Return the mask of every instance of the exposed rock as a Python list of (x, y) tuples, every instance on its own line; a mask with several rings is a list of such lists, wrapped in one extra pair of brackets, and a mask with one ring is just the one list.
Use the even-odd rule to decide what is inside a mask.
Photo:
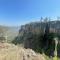
[[(0, 46), (2, 46), (4, 47), (1, 47), (0, 52), (0, 60), (45, 60), (45, 58), (40, 54), (36, 53), (31, 49), (27, 49), (20, 47), (10, 44), (6, 43), (0, 43)], [(8, 45), (8, 49), (7, 47)]]

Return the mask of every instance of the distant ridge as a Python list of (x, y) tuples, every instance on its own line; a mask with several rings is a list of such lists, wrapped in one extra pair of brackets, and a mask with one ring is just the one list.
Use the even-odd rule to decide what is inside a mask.
[(0, 35), (6, 36), (7, 34), (7, 40), (10, 41), (14, 39), (14, 37), (16, 37), (18, 33), (19, 27), (14, 27), (16, 26), (12, 27), (14, 26), (6, 26), (0, 25)]

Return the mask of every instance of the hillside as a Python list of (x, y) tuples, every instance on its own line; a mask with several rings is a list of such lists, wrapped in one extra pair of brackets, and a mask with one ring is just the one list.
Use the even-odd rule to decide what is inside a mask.
[[(45, 22), (36, 21), (38, 22), (33, 22), (28, 24), (22, 25), (19, 27), (14, 27), (4, 26), (0, 25), (0, 36), (7, 36), (7, 40), (10, 41), (14, 39), (17, 35), (21, 36), (25, 34), (26, 31), (26, 33), (29, 32), (29, 28), (31, 32), (39, 34), (37, 33), (41, 33), (40, 32), (45, 30)], [(52, 21), (48, 22), (50, 24), (50, 28), (51, 32), (55, 32), (60, 33), (60, 21)]]
[(7, 36), (7, 41), (10, 41), (14, 39), (18, 34), (19, 27), (14, 27), (4, 26), (0, 25), (0, 38), (2, 36), (6, 37), (4, 36)]
[(56, 55), (60, 56), (60, 51), (59, 53), (60, 49), (60, 21), (48, 21), (50, 22), (45, 23), (47, 22), (35, 22), (24, 25), (22, 25), (19, 31), (19, 33), (17, 37), (16, 36), (15, 40), (11, 41), (15, 44), (23, 44), (25, 48), (30, 48), (37, 52), (42, 53), (44, 51), (47, 56), (54, 56), (55, 44), (54, 38), (56, 38), (57, 36), (58, 40), (58, 45), (57, 50), (58, 48), (57, 52), (58, 50), (58, 54)]
[[(23, 42), (26, 38), (33, 36), (31, 34), (41, 34), (43, 32), (43, 33), (45, 32), (46, 22), (40, 22), (40, 21), (37, 21), (37, 22), (32, 22), (33, 23), (26, 24), (21, 26), (19, 30), (18, 36), (16, 37), (16, 39), (15, 38), (16, 42), (20, 43)], [(60, 21), (49, 21), (49, 22), (47, 22), (49, 24), (49, 31), (50, 33), (57, 33), (59, 36), (60, 37)], [(20, 40), (21, 42), (19, 42)], [(30, 33), (31, 33), (31, 34)]]

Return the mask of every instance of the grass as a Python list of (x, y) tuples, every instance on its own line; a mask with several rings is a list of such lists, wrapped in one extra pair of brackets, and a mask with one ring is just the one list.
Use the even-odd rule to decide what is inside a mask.
[(54, 59), (52, 60), (58, 60), (58, 57), (56, 56), (52, 58)]
[(46, 60), (60, 60), (60, 58), (56, 56), (55, 57), (51, 57), (51, 58), (47, 56), (44, 54), (43, 55)]
[(56, 56), (52, 58), (54, 59), (52, 60), (60, 60), (60, 58)]

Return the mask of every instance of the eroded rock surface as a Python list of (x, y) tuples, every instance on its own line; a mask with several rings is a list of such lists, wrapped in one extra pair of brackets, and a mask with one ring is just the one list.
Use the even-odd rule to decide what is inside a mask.
[(13, 44), (4, 43), (0, 43), (0, 60), (45, 60), (43, 56), (42, 55), (35, 52), (31, 49), (27, 49), (13, 45)]

